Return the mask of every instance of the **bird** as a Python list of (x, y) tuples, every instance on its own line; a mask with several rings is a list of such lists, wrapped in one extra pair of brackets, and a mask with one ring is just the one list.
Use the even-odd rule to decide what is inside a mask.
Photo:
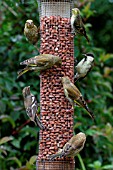
[(50, 68), (54, 65), (61, 66), (62, 62), (61, 58), (59, 56), (55, 56), (50, 54), (42, 54), (37, 56), (36, 56), (28, 59), (20, 63), (20, 65), (26, 65), (26, 66), (25, 68), (20, 70), (17, 72), (18, 76), (17, 78), (18, 78), (22, 75), (28, 71), (33, 70), (42, 71)]
[(36, 28), (38, 27), (34, 24), (33, 20), (29, 19), (28, 19), (25, 24), (24, 30), (24, 34), (28, 40), (28, 41), (34, 45), (37, 43), (40, 37), (40, 27)]
[(86, 33), (86, 31), (83, 23), (82, 18), (80, 14), (80, 10), (77, 8), (73, 8), (72, 11), (71, 22), (71, 26), (73, 31), (72, 31), (75, 35), (76, 33), (81, 35), (85, 37), (89, 43), (89, 39)]
[(79, 133), (73, 136), (63, 147), (63, 149), (61, 149), (55, 154), (49, 155), (48, 157), (50, 161), (51, 159), (51, 161), (58, 157), (69, 157), (74, 158), (84, 147), (84, 145), (86, 141), (86, 135), (84, 133), (80, 132)]
[(74, 108), (74, 105), (77, 105), (85, 109), (91, 118), (94, 119), (94, 116), (90, 109), (89, 109), (87, 104), (79, 90), (70, 80), (68, 76), (65, 76), (61, 78), (62, 80), (62, 81), (64, 92), (65, 95), (68, 100), (72, 105)]
[(87, 75), (91, 70), (94, 65), (94, 55), (91, 53), (87, 53), (85, 54), (81, 54), (85, 56), (76, 66), (75, 68), (77, 72), (76, 73), (74, 77), (75, 82), (79, 80), (80, 78), (80, 80), (85, 78)]
[(38, 109), (38, 105), (37, 101), (35, 97), (31, 92), (30, 90), (30, 86), (26, 86), (28, 87), (24, 87), (24, 89), (22, 91), (23, 96), (24, 100), (24, 107), (25, 105), (26, 112), (31, 121), (32, 121), (36, 124), (35, 125), (39, 126), (40, 129), (43, 130), (45, 129), (44, 125), (43, 125), (37, 115)]

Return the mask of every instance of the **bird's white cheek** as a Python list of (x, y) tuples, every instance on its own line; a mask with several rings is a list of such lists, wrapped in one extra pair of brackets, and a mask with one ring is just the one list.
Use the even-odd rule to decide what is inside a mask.
[(72, 28), (75, 27), (73, 26), (75, 19), (72, 15), (71, 20), (71, 24)]

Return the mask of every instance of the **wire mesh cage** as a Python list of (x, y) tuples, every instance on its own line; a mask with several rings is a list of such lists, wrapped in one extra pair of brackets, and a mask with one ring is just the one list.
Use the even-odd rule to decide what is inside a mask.
[(74, 2), (73, 0), (38, 0), (39, 6), (39, 11), (40, 17), (47, 16), (47, 17), (54, 16), (59, 16), (63, 17), (70, 18), (70, 12), (73, 6)]
[(71, 161), (55, 161), (51, 162), (45, 161), (39, 162), (41, 161), (37, 161), (37, 163), (36, 163), (38, 168), (36, 169), (39, 170), (71, 170), (75, 169), (74, 163), (75, 164), (74, 160), (69, 160)]
[[(41, 73), (40, 80), (40, 93), (41, 113), (41, 118), (42, 122), (46, 128), (44, 131), (40, 131), (39, 149), (39, 153), (37, 162), (37, 166), (39, 170), (53, 169), (58, 170), (73, 170), (74, 166), (73, 159), (69, 158), (65, 159), (64, 157), (60, 158), (56, 158), (54, 162), (49, 161), (48, 156), (56, 153), (60, 149), (62, 149), (65, 144), (73, 135), (73, 116), (74, 112), (71, 104), (67, 100), (64, 94), (63, 87), (61, 81), (61, 77), (68, 76), (73, 82), (74, 74), (74, 45), (73, 40), (74, 36), (71, 33), (70, 15), (71, 9), (73, 5), (73, 1), (69, 0), (39, 0), (40, 28), (41, 37), (40, 52), (42, 54), (50, 54), (58, 56), (62, 59), (62, 66), (58, 67), (55, 66), (50, 69), (45, 71)], [(55, 167), (57, 168), (52, 168)]]

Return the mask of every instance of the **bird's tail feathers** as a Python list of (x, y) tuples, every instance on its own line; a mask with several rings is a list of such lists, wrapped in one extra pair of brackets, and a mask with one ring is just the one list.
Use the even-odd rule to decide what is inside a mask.
[(18, 78), (31, 69), (28, 68), (30, 67), (25, 67), (25, 68), (18, 71), (17, 74), (18, 74), (17, 78)]
[(94, 120), (94, 115), (90, 109), (89, 109), (87, 105), (85, 105), (85, 108), (91, 118)]
[(76, 104), (81, 107), (84, 108), (85, 108), (85, 109), (91, 118), (94, 120), (94, 115), (90, 109), (89, 108), (87, 104), (83, 99), (81, 96), (82, 103), (78, 102), (75, 100), (74, 99), (75, 104)]
[(45, 129), (45, 127), (41, 122), (37, 115), (36, 114), (35, 119), (36, 125), (39, 126), (40, 129), (43, 130)]
[[(92, 119), (94, 120), (94, 115), (90, 109), (89, 108), (86, 102), (84, 101), (83, 100), (84, 107), (87, 112)], [(83, 107), (83, 106), (82, 105), (82, 107)]]

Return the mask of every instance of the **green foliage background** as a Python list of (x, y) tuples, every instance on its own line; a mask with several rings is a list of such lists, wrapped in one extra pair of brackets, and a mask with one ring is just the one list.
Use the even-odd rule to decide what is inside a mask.
[[(24, 86), (30, 85), (33, 93), (37, 96), (38, 102), (40, 101), (39, 94), (39, 77), (34, 73), (29, 73), (24, 75), (19, 79), (17, 81), (17, 71), (20, 69), (19, 62), (31, 57), (37, 55), (37, 51), (33, 45), (28, 42), (23, 34), (24, 23), (29, 18), (33, 19), (38, 26), (39, 24), (38, 4), (36, 0), (20, 0), (7, 0), (3, 1), (0, 1), (0, 74), (0, 149), (0, 170), (18, 170), (26, 167), (27, 170), (35, 169), (35, 164), (36, 156), (38, 153), (38, 135), (39, 129), (33, 123), (29, 121), (23, 105), (22, 90)], [(81, 0), (79, 1), (75, 1), (75, 7), (79, 7), (83, 16), (87, 32), (91, 42), (90, 44), (87, 43), (84, 37), (77, 36), (75, 39), (75, 56), (79, 62), (82, 57), (81, 53), (89, 52), (93, 52), (95, 56), (95, 66), (92, 71), (82, 82), (78, 82), (77, 85), (86, 99), (90, 108), (92, 109), (95, 115), (95, 122), (92, 122), (83, 109), (75, 108), (74, 130), (75, 134), (81, 131), (86, 133), (87, 137), (87, 141), (84, 150), (76, 158), (76, 170), (113, 170), (113, 105), (112, 107), (113, 99), (113, 57), (113, 47), (112, 43), (113, 37), (113, 0)]]

